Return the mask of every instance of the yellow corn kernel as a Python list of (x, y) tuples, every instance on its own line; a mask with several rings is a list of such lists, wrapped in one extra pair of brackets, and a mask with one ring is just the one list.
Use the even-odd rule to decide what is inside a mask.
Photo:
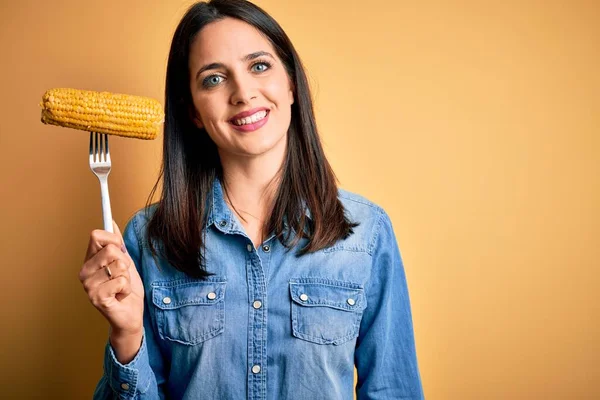
[(46, 91), (40, 104), (42, 108), (41, 121), (46, 124), (50, 124), (87, 131), (105, 133), (113, 135), (150, 140), (155, 139), (161, 128), (164, 117), (163, 108), (159, 102), (151, 98), (105, 92), (99, 92), (65, 88), (57, 88)]

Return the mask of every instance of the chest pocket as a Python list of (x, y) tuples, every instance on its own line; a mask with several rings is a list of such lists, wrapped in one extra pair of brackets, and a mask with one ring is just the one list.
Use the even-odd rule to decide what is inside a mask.
[(305, 278), (290, 282), (290, 291), (292, 302), (292, 332), (295, 337), (319, 344), (331, 344), (338, 345), (358, 337), (361, 318), (366, 305), (366, 301), (364, 291), (360, 285), (345, 282), (309, 279)]
[(198, 281), (171, 281), (169, 282), (154, 282), (152, 290), (152, 301), (154, 306), (159, 336), (164, 339), (188, 345), (195, 345), (221, 334), (224, 330), (224, 301), (226, 282)]

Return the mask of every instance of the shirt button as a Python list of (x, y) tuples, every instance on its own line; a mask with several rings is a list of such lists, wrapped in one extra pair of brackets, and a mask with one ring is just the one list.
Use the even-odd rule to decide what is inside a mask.
[(121, 386), (122, 389), (125, 390), (129, 390), (129, 385), (126, 383), (122, 383)]
[(164, 297), (162, 301), (163, 301), (163, 303), (168, 305), (169, 304), (171, 303), (171, 298), (169, 297)]
[(210, 292), (211, 293), (208, 293), (207, 297), (209, 298), (207, 299), (214, 300), (216, 297), (216, 293), (212, 292)]
[(259, 373), (261, 371), (261, 367), (258, 365), (254, 365), (252, 368), (252, 372), (255, 374)]
[(247, 247), (248, 252), (252, 252), (253, 248), (254, 247), (250, 244), (248, 244)]
[(227, 221), (225, 220), (221, 220), (220, 222), (220, 226), (223, 227), (227, 225)]
[(257, 309), (261, 308), (262, 304), (261, 301), (257, 300), (253, 302), (253, 308)]
[(306, 294), (302, 294), (301, 293), (300, 298), (302, 301), (306, 301), (308, 300), (308, 296)]
[(355, 304), (355, 300), (351, 298), (350, 297), (347, 301), (347, 302), (350, 306), (354, 306)]
[(264, 252), (269, 252), (270, 250), (270, 246), (268, 245), (264, 245), (262, 248)]

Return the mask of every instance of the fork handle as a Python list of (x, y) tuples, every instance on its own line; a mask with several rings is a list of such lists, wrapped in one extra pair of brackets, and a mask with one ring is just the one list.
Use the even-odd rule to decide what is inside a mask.
[(108, 188), (108, 184), (106, 179), (100, 179), (102, 207), (103, 215), (104, 230), (113, 233), (112, 215)]

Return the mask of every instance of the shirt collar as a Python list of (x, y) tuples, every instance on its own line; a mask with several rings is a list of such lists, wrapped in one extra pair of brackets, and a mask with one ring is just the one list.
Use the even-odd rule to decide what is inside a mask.
[(231, 226), (231, 224), (234, 219), (232, 214), (225, 202), (222, 187), (219, 179), (215, 178), (213, 182), (212, 191), (212, 197), (209, 198), (209, 215), (207, 221), (207, 227), (214, 223), (215, 225), (223, 227)]

